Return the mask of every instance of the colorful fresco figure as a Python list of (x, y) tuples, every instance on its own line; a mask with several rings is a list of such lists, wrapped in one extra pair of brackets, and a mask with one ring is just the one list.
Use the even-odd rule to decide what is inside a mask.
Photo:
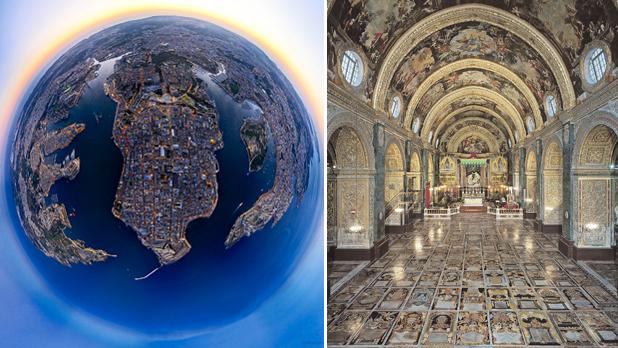
[(485, 153), (489, 152), (489, 148), (486, 142), (476, 136), (469, 136), (463, 140), (460, 144), (458, 148), (458, 153), (475, 154)]

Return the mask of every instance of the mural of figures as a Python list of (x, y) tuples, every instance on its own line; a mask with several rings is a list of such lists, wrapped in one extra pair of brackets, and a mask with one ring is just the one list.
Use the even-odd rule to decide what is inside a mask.
[(508, 99), (522, 115), (532, 114), (531, 108), (528, 102), (519, 90), (509, 81), (490, 71), (474, 69), (464, 69), (451, 74), (441, 79), (429, 89), (421, 99), (419, 103), (416, 111), (418, 115), (426, 115), (434, 104), (441, 98), (448, 93), (462, 87), (473, 85), (487, 88), (496, 91)]
[[(438, 65), (452, 59), (451, 55), (459, 57), (478, 57), (505, 63), (521, 74), (541, 98), (544, 91), (556, 89), (543, 87), (554, 86), (553, 77), (545, 74), (549, 71), (520, 39), (497, 28), (474, 22), (469, 22), (447, 28), (434, 34), (435, 38), (424, 40), (402, 65), (396, 76), (403, 76), (397, 83), (399, 90), (410, 92)], [(452, 1), (434, 0), (395, 0), (391, 1), (375, 0), (362, 1), (354, 0), (335, 0), (328, 15), (327, 41), (329, 71), (336, 65), (336, 51), (339, 46), (352, 44), (360, 48), (372, 70), (377, 70), (383, 57), (405, 31), (421, 20), (448, 6), (452, 6)], [(584, 47), (593, 40), (606, 40), (613, 49), (613, 54), (618, 56), (618, 12), (611, 0), (572, 0), (554, 1), (493, 0), (481, 2), (509, 12), (529, 23), (543, 34), (560, 52), (569, 70), (573, 71), (571, 78), (576, 85), (576, 95), (582, 92), (575, 70)], [(371, 97), (374, 73), (367, 86), (367, 98)]]
[[(469, 22), (450, 26), (429, 36), (422, 41), (401, 64), (394, 76), (392, 88), (400, 92), (406, 97), (411, 96), (426, 77), (439, 68), (454, 61), (464, 58), (480, 58), (490, 60), (504, 65), (517, 74), (535, 94), (540, 105), (542, 102), (545, 91), (557, 91), (557, 85), (550, 68), (546, 64), (537, 52), (519, 38), (502, 29), (478, 22)], [(480, 81), (480, 76), (473, 77)]]
[(460, 144), (457, 149), (459, 153), (472, 154), (478, 154), (485, 153), (489, 152), (489, 147), (485, 141), (476, 136), (472, 135), (462, 140)]

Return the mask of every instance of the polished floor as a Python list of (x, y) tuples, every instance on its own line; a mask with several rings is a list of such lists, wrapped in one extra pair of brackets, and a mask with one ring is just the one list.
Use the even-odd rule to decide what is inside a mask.
[(371, 263), (334, 263), (328, 266), (330, 274), (337, 270), (337, 276), (331, 278), (331, 295), (328, 301), (327, 338), (329, 346), (349, 345), (364, 346), (524, 346), (605, 346), (618, 345), (618, 301), (607, 287), (583, 266), (567, 259), (557, 251), (558, 235), (536, 232), (533, 225), (527, 221), (496, 222), (493, 216), (482, 214), (461, 214), (450, 221), (418, 221), (406, 233), (389, 235), (390, 249), (387, 254)]

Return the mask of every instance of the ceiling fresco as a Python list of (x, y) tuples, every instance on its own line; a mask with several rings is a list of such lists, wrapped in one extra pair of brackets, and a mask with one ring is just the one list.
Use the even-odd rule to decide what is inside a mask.
[(489, 60), (507, 67), (521, 78), (534, 94), (538, 101), (542, 101), (545, 91), (558, 91), (557, 85), (551, 70), (536, 51), (531, 48), (522, 40), (505, 30), (482, 23), (476, 22), (468, 22), (454, 25), (434, 33), (426, 38), (404, 59), (399, 67), (391, 84), (391, 88), (401, 92), (404, 97), (409, 98), (416, 90), (422, 81), (434, 71), (447, 64), (465, 58), (480, 58)]
[(435, 123), (439, 125), (437, 129), (437, 135), (443, 138), (449, 138), (454, 134), (453, 129), (457, 130), (470, 125), (481, 126), (489, 129), (492, 128), (491, 132), (499, 138), (509, 138), (511, 133), (509, 131), (515, 127), (510, 120), (502, 121), (492, 115), (488, 115), (480, 111), (465, 111), (454, 116), (447, 121)]
[(421, 99), (416, 109), (415, 114), (421, 116), (426, 115), (434, 104), (447, 93), (465, 86), (473, 85), (477, 86), (481, 86), (498, 92), (508, 99), (515, 107), (521, 115), (527, 115), (532, 113), (531, 107), (526, 99), (520, 91), (509, 81), (490, 71), (474, 69), (466, 69), (454, 73), (441, 79), (429, 89)]
[[(587, 43), (597, 39), (604, 40), (610, 44), (613, 55), (618, 54), (618, 39), (615, 34), (618, 30), (618, 11), (611, 0), (563, 0), (559, 1), (539, 0), (535, 1), (523, 0), (401, 0), (394, 1), (372, 0), (335, 0), (330, 9), (328, 20), (328, 52), (329, 78), (335, 81), (336, 51), (341, 46), (355, 47), (367, 58), (369, 69), (364, 94), (364, 100), (371, 100), (376, 73), (385, 55), (402, 34), (415, 24), (439, 10), (459, 4), (478, 3), (489, 5), (507, 11), (529, 23), (545, 36), (558, 50), (567, 67), (571, 70), (571, 76), (577, 95), (582, 94), (577, 69), (580, 55)], [(401, 74), (396, 74), (395, 86), (409, 95), (431, 69), (447, 61), (471, 55), (499, 61), (510, 67), (530, 84), (537, 95), (542, 97), (544, 91), (555, 90), (555, 83), (548, 70), (533, 52), (526, 52), (529, 47), (518, 42), (518, 38), (501, 32), (496, 28), (479, 27), (476, 22), (477, 30), (462, 31), (474, 27), (446, 29), (435, 34), (444, 37), (438, 41), (431, 40), (418, 46), (401, 68)]]
[[(483, 137), (482, 141), (476, 141), (479, 137), (475, 135), (471, 135), (464, 138), (456, 145), (457, 152), (462, 153), (487, 153), (492, 148), (498, 149), (501, 154), (507, 151), (507, 136), (504, 130), (498, 127), (496, 119), (488, 118), (488, 120), (468, 119), (455, 123), (446, 129), (441, 137), (441, 141), (439, 149), (444, 152), (448, 152), (447, 145), (453, 139), (459, 138), (459, 134), (466, 133), (478, 133), (478, 129), (483, 129), (490, 137)], [(492, 124), (491, 121), (496, 122)]]

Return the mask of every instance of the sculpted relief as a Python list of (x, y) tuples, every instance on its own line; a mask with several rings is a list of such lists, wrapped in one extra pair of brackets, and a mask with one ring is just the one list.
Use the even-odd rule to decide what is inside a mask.
[(611, 163), (611, 159), (612, 153), (618, 138), (614, 132), (608, 127), (603, 125), (599, 125), (592, 129), (588, 135), (587, 135), (580, 151), (579, 164), (584, 166), (589, 165), (594, 165), (607, 164)]
[(335, 149), (337, 156), (337, 165), (341, 168), (364, 168), (368, 167), (368, 163), (366, 154), (362, 144), (355, 131), (348, 127), (342, 127), (337, 133), (336, 138)]
[(554, 140), (547, 146), (544, 160), (543, 175), (543, 200), (544, 204), (543, 219), (544, 224), (551, 225), (558, 225), (562, 223), (562, 183), (563, 179), (562, 174), (562, 151), (559, 144)]
[(543, 187), (544, 199), (543, 223), (547, 225), (558, 225), (562, 223), (562, 175), (556, 174), (550, 174), (546, 173), (543, 179), (544, 189)]
[[(370, 245), (371, 228), (369, 226), (369, 183), (368, 179), (356, 179), (348, 176), (347, 178), (339, 178), (337, 184), (337, 209), (338, 235), (337, 239), (338, 247), (359, 248), (368, 248)], [(351, 231), (350, 227), (358, 223), (363, 227), (360, 231)]]
[(529, 175), (527, 172), (526, 177), (526, 181), (527, 195), (525, 204), (525, 208), (527, 212), (534, 213), (536, 212), (536, 195), (537, 179), (535, 175)]
[(580, 178), (578, 181), (578, 234), (575, 240), (577, 247), (609, 247), (611, 239), (609, 225), (610, 227), (610, 179), (600, 179)]

